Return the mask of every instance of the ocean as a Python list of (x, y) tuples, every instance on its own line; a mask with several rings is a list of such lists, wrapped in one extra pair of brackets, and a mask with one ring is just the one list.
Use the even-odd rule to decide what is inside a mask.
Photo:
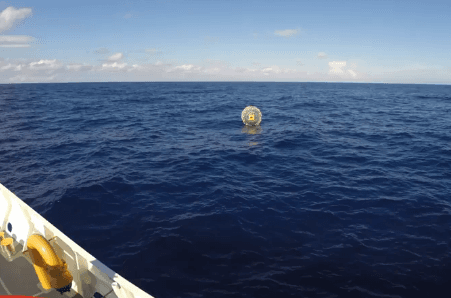
[[(449, 297), (451, 276), (451, 86), (331, 83), (201, 82), (171, 83), (89, 83), (0, 85), (0, 182), (78, 244), (109, 267), (156, 298), (193, 297)], [(263, 114), (260, 127), (248, 128), (241, 122), (241, 112), (248, 105), (256, 105)]]

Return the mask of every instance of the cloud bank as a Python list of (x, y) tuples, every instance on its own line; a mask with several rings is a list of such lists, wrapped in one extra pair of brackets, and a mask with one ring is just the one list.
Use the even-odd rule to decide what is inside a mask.
[(130, 65), (122, 60), (125, 59), (122, 53), (115, 53), (106, 61), (97, 65), (74, 63), (65, 63), (57, 59), (22, 60), (0, 59), (0, 83), (57, 82), (87, 82), (128, 81), (132, 82), (145, 81), (240, 81), (321, 82), (374, 82), (397, 83), (445, 83), (451, 81), (451, 70), (434, 68), (407, 68), (389, 72), (372, 73), (359, 71), (358, 67), (345, 61), (333, 61), (325, 62), (326, 70), (302, 71), (277, 65), (255, 65), (251, 67), (237, 67), (222, 63), (208, 63), (204, 66), (193, 64), (170, 64), (159, 61), (153, 64), (136, 64)]
[[(22, 20), (32, 15), (32, 9), (28, 8), (15, 9), (14, 7), (8, 7), (0, 13), (0, 32), (3, 32), (12, 29)], [(23, 35), (0, 35), (0, 47), (6, 47), (23, 48), (30, 47), (29, 43), (34, 39), (32, 37)]]
[(298, 29), (287, 29), (285, 30), (277, 30), (273, 33), (276, 35), (284, 37), (291, 37), (299, 34), (300, 30)]

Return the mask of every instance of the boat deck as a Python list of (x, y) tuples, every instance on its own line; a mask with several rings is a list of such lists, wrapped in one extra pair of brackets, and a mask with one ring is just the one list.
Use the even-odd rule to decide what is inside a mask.
[(69, 292), (62, 295), (54, 289), (48, 290), (43, 289), (33, 267), (31, 261), (27, 255), (21, 252), (22, 248), (20, 244), (15, 247), (18, 256), (11, 261), (8, 261), (4, 252), (0, 252), (0, 295), (21, 295), (54, 298), (68, 297), (77, 298), (81, 298), (83, 297), (72, 290)]

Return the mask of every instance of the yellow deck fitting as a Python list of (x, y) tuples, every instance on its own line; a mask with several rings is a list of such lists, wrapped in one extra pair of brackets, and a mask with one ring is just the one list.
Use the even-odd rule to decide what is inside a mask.
[(1, 245), (5, 247), (12, 253), (16, 252), (15, 251), (13, 244), (13, 239), (11, 238), (3, 238), (5, 239), (1, 240)]
[(53, 288), (57, 289), (62, 288), (72, 283), (73, 278), (71, 274), (67, 269), (67, 265), (65, 261), (61, 260), (55, 252), (52, 247), (46, 239), (40, 235), (34, 234), (29, 237), (27, 241), (27, 248), (30, 253), (31, 259), (37, 275), (44, 289), (49, 289)]

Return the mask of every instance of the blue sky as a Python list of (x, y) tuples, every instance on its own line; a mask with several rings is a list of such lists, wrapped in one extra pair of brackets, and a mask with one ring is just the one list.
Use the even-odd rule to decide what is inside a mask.
[(31, 82), (125, 81), (326, 81), (406, 83), (451, 83), (451, 17), (451, 1), (261, 1), (230, 0), (216, 1), (163, 1), (35, 1), (0, 1), (0, 83)]

